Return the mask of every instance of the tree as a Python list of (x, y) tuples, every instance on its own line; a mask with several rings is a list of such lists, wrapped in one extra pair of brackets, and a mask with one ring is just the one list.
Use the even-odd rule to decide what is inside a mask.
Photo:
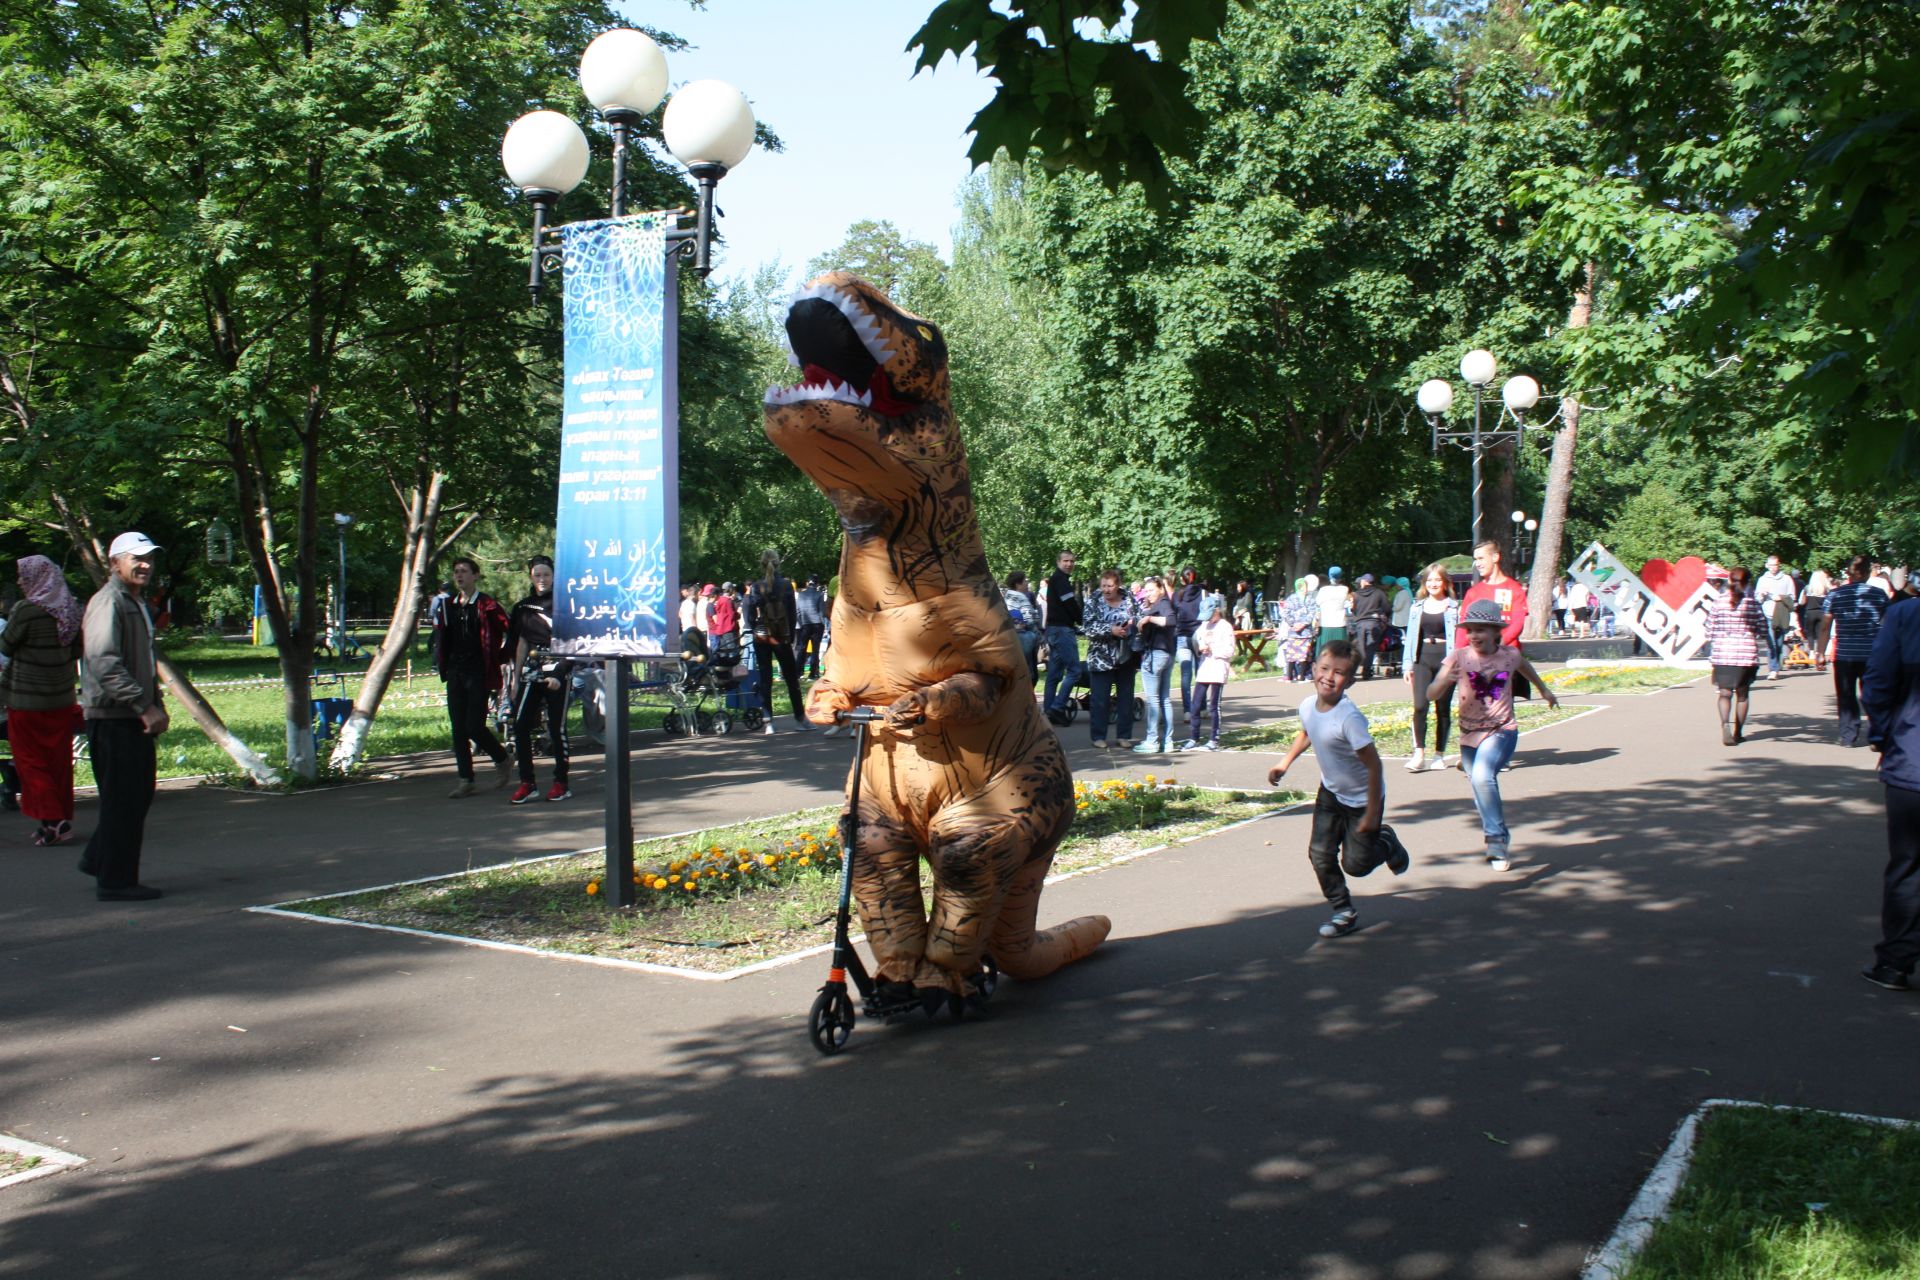
[(1209, 122), (1193, 161), (1172, 164), (1180, 213), (1157, 212), (1135, 187), (1112, 194), (1078, 175), (1036, 179), (1028, 195), (1051, 239), (1039, 258), (1058, 358), (1049, 386), (1051, 412), (1062, 422), (1062, 520), (1085, 531), (1095, 557), (1145, 565), (1172, 554), (1218, 565), (1265, 564), (1271, 592), (1331, 551), (1379, 548), (1404, 536), (1407, 509), (1430, 504), (1442, 473), (1406, 412), (1412, 386), (1475, 341), (1523, 353), (1538, 341), (1559, 283), (1524, 254), (1525, 226), (1503, 199), (1512, 174), (1537, 155), (1565, 153), (1551, 122), (1528, 110), (1528, 79), (1510, 60), (1497, 59), (1462, 86), (1438, 49), (1396, 4), (1267, 3), (1235, 9), (1218, 45), (1195, 45), (1190, 65), (1196, 104)]
[[(287, 758), (296, 775), (314, 774), (309, 705), (314, 649), (323, 634), (321, 568), (333, 538), (321, 521), (326, 497), (375, 476), (390, 481), (406, 517), (401, 591), (390, 636), (410, 630), (446, 490), (468, 458), (512, 452), (529, 419), (551, 411), (552, 322), (518, 323), (525, 232), (486, 144), (531, 103), (571, 96), (571, 64), (594, 30), (616, 21), (604, 6), (497, 0), (389, 0), (343, 9), (305, 0), (152, 8), (125, 0), (80, 0), (62, 7), (1, 0), (11, 57), (0, 73), (0, 130), (11, 199), (6, 234), (28, 269), (11, 287), (46, 301), (48, 344), (76, 392), (42, 418), (55, 441), (89, 440), (153, 480), (173, 472), (224, 474), (233, 485), (248, 562), (263, 588), (286, 692)], [(636, 163), (637, 203), (684, 204), (686, 184), (656, 164)]]
[(1920, 256), (1920, 8), (1876, 0), (1817, 0), (1787, 6), (1716, 0), (1702, 6), (1670, 0), (1547, 0), (1536, 6), (1541, 61), (1571, 108), (1587, 117), (1593, 159), (1581, 168), (1547, 167), (1524, 182), (1542, 217), (1542, 241), (1571, 264), (1592, 259), (1615, 265), (1632, 327), (1597, 326), (1570, 347), (1581, 384), (1624, 386), (1653, 373), (1691, 407), (1674, 424), (1697, 438), (1715, 430), (1719, 399), (1770, 401), (1775, 457), (1805, 466), (1834, 461), (1847, 484), (1863, 489), (1920, 473), (1920, 303), (1911, 284)]

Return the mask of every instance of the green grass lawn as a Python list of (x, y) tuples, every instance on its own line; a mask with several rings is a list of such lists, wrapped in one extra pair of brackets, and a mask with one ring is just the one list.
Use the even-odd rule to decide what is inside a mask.
[[(162, 649), (179, 665), (235, 734), (281, 770), (286, 760), (284, 706), (278, 665), (271, 648), (218, 639), (163, 635)], [(451, 748), (442, 685), (422, 647), (414, 646), (411, 683), (406, 680), (404, 662), (389, 687), (368, 738), (367, 759)], [(158, 742), (158, 770), (161, 778), (230, 775), (235, 769), (226, 753), (212, 743), (180, 706), (170, 705), (171, 725)], [(313, 697), (352, 697), (358, 690), (366, 662), (333, 663), (319, 663)], [(641, 695), (633, 706), (632, 721), (635, 731), (659, 730), (670, 705), (660, 696)], [(776, 715), (789, 715), (784, 686), (776, 679), (773, 700)], [(584, 743), (578, 706), (569, 710), (570, 733), (576, 743)], [(91, 769), (82, 761), (76, 768), (75, 785), (93, 785)], [(379, 638), (367, 633), (361, 641), (370, 645)], [(237, 682), (269, 680), (265, 686)]]
[(1702, 1120), (1692, 1166), (1669, 1211), (1627, 1273), (1626, 1280), (1907, 1280), (1920, 1275), (1920, 1210), (1916, 1210), (1913, 1191), (1920, 1182), (1920, 1130), (1866, 1124), (1820, 1113), (1719, 1107)]
[[(637, 907), (609, 910), (604, 903), (605, 856), (597, 853), (484, 870), (430, 882), (281, 905), (305, 913), (513, 943), (544, 949), (722, 971), (830, 941), (840, 865), (836, 807), (828, 806), (672, 838), (635, 843)], [(1099, 783), (1076, 783), (1076, 821), (1055, 855), (1055, 874), (1097, 869), (1143, 849), (1224, 826), (1305, 799), (1300, 791), (1220, 792), (1164, 781), (1159, 785), (1118, 778)]]
[[(1377, 748), (1382, 756), (1393, 757), (1411, 756), (1413, 749), (1412, 702), (1389, 701), (1361, 705)], [(1284, 752), (1299, 729), (1297, 712), (1288, 711), (1277, 721), (1234, 729), (1222, 736), (1222, 747), (1232, 750), (1270, 752)], [(1582, 713), (1589, 708), (1564, 706), (1553, 709), (1542, 702), (1522, 700), (1514, 705), (1520, 730), (1537, 729)]]

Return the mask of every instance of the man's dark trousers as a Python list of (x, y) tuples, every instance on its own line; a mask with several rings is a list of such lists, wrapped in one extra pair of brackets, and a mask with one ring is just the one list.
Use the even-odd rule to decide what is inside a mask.
[(807, 679), (819, 679), (825, 626), (820, 623), (804, 623), (797, 626), (794, 646), (797, 658), (804, 664)]
[(1838, 713), (1840, 746), (1865, 746), (1866, 734), (1859, 697), (1860, 687), (1868, 664), (1864, 661), (1849, 661), (1836, 658), (1832, 664)]
[(567, 689), (564, 679), (559, 689), (548, 689), (544, 682), (536, 678), (534, 687), (523, 692), (524, 701), (515, 725), (515, 753), (520, 781), (528, 785), (535, 783), (533, 744), (544, 710), (554, 762), (554, 781), (563, 784), (568, 780), (570, 758), (565, 728)]
[(1359, 651), (1359, 679), (1369, 679), (1373, 678), (1373, 666), (1383, 629), (1383, 622), (1379, 617), (1356, 618), (1353, 624), (1354, 642)]
[(471, 782), (475, 774), (471, 746), (477, 743), (491, 760), (498, 763), (506, 759), (506, 752), (489, 726), (487, 711), (489, 691), (485, 674), (479, 669), (456, 666), (450, 673), (446, 688), (449, 717), (458, 776)]
[(1888, 826), (1889, 861), (1885, 872), (1882, 921), (1882, 940), (1875, 948), (1877, 963), (1911, 975), (1920, 959), (1920, 792), (1889, 786), (1885, 788)]
[(90, 761), (98, 789), (99, 807), (96, 825), (81, 862), (92, 870), (101, 889), (117, 890), (138, 884), (145, 821), (156, 790), (156, 741), (137, 717), (87, 720)]
[(787, 642), (766, 642), (755, 638), (753, 645), (755, 656), (755, 687), (760, 698), (763, 711), (770, 721), (773, 713), (771, 703), (773, 667), (777, 661), (789, 695), (794, 721), (805, 724), (805, 699), (799, 684), (798, 669), (792, 644)]

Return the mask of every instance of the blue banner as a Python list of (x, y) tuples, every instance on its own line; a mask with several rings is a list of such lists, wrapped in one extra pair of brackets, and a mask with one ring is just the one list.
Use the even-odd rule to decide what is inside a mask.
[(607, 657), (658, 657), (677, 650), (675, 578), (678, 558), (677, 407), (673, 274), (668, 268), (665, 214), (645, 214), (627, 218), (570, 224), (560, 229), (564, 249), (565, 383), (555, 555), (554, 649), (559, 652)]

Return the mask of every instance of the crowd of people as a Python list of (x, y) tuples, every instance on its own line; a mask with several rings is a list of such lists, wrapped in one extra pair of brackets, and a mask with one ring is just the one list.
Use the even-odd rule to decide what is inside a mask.
[[(1003, 579), (1002, 595), (1042, 706), (1062, 726), (1084, 684), (1092, 745), (1149, 754), (1219, 749), (1222, 697), (1242, 635), (1271, 632), (1279, 641), (1285, 680), (1311, 682), (1296, 736), (1268, 779), (1277, 785), (1310, 744), (1321, 769), (1307, 856), (1332, 912), (1319, 933), (1334, 938), (1359, 928), (1347, 877), (1408, 870), (1412, 856), (1385, 822), (1385, 772), (1364, 716), (1346, 693), (1392, 655), (1414, 701), (1412, 771), (1449, 768), (1448, 733), (1458, 729), (1460, 767), (1468, 774), (1490, 870), (1509, 870), (1513, 846), (1498, 783), (1518, 744), (1514, 700), (1535, 690), (1551, 706), (1557, 700), (1520, 649), (1528, 608), (1524, 586), (1505, 572), (1499, 544), (1476, 546), (1473, 579), (1463, 588), (1443, 564), (1429, 565), (1416, 580), (1362, 573), (1350, 589), (1340, 566), (1302, 577), (1272, 609), (1247, 579), (1223, 590), (1191, 568), (1129, 580), (1112, 568), (1080, 587), (1069, 551), (1037, 592), (1019, 571)], [(100, 798), (98, 819), (79, 864), (103, 901), (148, 901), (162, 893), (140, 881), (141, 846), (156, 779), (155, 740), (169, 725), (157, 677), (153, 613), (145, 599), (159, 546), (131, 531), (112, 540), (106, 581), (82, 609), (57, 565), (42, 555), (19, 560), (20, 599), (0, 632), (0, 698), (23, 810), (43, 847), (74, 838), (73, 735), (84, 731)], [(1880, 751), (1889, 829), (1882, 940), (1863, 976), (1884, 988), (1906, 990), (1920, 953), (1920, 601), (1920, 583), (1859, 555), (1839, 573), (1789, 571), (1775, 555), (1758, 576), (1743, 567), (1709, 567), (1708, 650), (1723, 744), (1744, 743), (1751, 690), (1763, 666), (1774, 680), (1792, 657), (1833, 675), (1840, 745)], [(459, 798), (474, 795), (474, 750), (488, 757), (515, 805), (538, 797), (532, 743), (544, 727), (554, 766), (547, 801), (569, 799), (566, 705), (573, 664), (552, 652), (554, 563), (543, 555), (528, 561), (526, 593), (508, 610), (481, 589), (479, 564), (462, 555), (430, 610), (434, 662), (446, 686)], [(810, 574), (796, 587), (770, 549), (751, 582), (684, 585), (677, 618), (683, 660), (745, 665), (767, 710), (778, 668), (797, 730), (808, 730), (802, 682), (819, 678), (831, 634), (831, 585)], [(1573, 634), (1595, 632), (1600, 600), (1576, 582), (1554, 598)], [(506, 691), (516, 711), (513, 757), (492, 732), (487, 702)]]

